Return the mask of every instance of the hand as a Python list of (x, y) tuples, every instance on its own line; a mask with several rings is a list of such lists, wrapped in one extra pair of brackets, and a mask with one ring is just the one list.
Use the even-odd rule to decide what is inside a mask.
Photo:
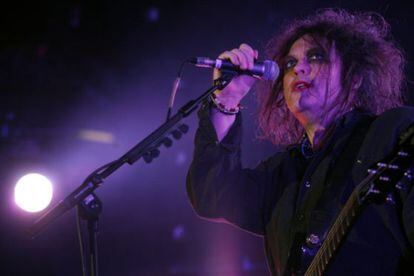
[[(240, 75), (235, 77), (226, 88), (220, 91), (215, 92), (220, 101), (224, 104), (229, 107), (234, 107), (238, 105), (242, 99), (249, 91), (255, 82), (256, 80), (254, 77), (246, 75)], [(243, 43), (237, 48), (230, 51), (226, 51), (219, 55), (218, 59), (229, 59), (234, 65), (239, 66), (240, 70), (252, 69), (254, 64), (254, 60), (258, 58), (258, 51), (253, 49), (252, 47), (247, 44)], [(219, 70), (215, 69), (213, 74), (213, 78), (216, 79), (221, 76), (221, 72)]]

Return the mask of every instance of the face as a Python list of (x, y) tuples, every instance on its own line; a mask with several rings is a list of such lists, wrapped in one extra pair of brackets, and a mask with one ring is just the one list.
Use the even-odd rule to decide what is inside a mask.
[(306, 124), (310, 120), (322, 120), (321, 118), (325, 117), (332, 111), (336, 100), (341, 90), (341, 61), (335, 49), (335, 46), (330, 47), (331, 49), (328, 54), (311, 36), (305, 35), (294, 42), (289, 51), (283, 64), (285, 72), (283, 79), (283, 88), (285, 101), (289, 109), (293, 114), (302, 124)]

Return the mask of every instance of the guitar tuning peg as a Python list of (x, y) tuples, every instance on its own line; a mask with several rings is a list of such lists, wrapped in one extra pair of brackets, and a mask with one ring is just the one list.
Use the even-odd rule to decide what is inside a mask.
[(408, 153), (404, 151), (399, 151), (397, 154), (399, 155), (397, 156), (406, 157), (408, 156)]
[(390, 204), (394, 205), (396, 204), (394, 198), (391, 194), (388, 194), (386, 198), (386, 202)]
[(386, 176), (381, 176), (380, 175), (379, 180), (386, 182), (389, 182), (390, 180), (390, 178)]
[(372, 175), (377, 174), (378, 171), (374, 169), (368, 169), (367, 172)]
[(399, 168), (399, 166), (394, 164), (390, 164), (389, 163), (388, 168), (394, 170), (398, 170)]
[(387, 164), (386, 163), (378, 162), (377, 165), (379, 168), (383, 168), (387, 167)]
[(401, 190), (405, 190), (406, 188), (406, 187), (403, 183), (399, 182), (395, 185), (395, 187), (396, 189)]
[(404, 174), (404, 178), (405, 177), (409, 180), (411, 180), (413, 178), (412, 173), (409, 169), (408, 172), (407, 170)]

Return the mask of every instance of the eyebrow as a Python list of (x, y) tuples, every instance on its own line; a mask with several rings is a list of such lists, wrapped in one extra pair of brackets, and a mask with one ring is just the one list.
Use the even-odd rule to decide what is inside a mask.
[[(326, 50), (320, 46), (317, 45), (313, 47), (308, 49), (306, 53), (307, 54), (317, 51), (323, 51), (324, 54), (326, 54)], [(291, 59), (296, 59), (295, 57), (289, 54), (285, 56), (284, 60)]]

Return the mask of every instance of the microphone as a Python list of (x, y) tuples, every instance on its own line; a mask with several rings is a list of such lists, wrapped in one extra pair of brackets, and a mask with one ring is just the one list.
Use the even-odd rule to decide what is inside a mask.
[(274, 81), (278, 76), (280, 72), (279, 68), (275, 61), (267, 60), (261, 62), (257, 61), (254, 64), (253, 68), (250, 70), (242, 70), (228, 60), (218, 59), (211, 59), (207, 57), (196, 57), (189, 60), (189, 62), (199, 67), (210, 68), (215, 68), (219, 70), (225, 70), (235, 72), (239, 74), (245, 74), (261, 78), (259, 79)]

